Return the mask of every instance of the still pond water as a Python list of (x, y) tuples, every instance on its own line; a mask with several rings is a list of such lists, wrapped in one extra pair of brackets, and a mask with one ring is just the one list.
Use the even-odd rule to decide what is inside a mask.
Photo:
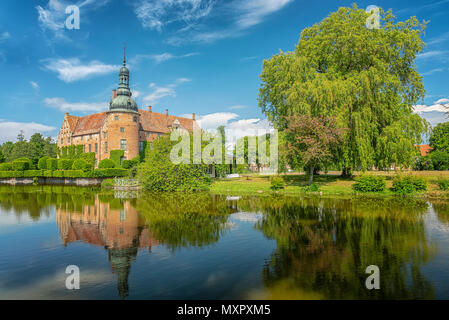
[[(417, 299), (449, 299), (449, 202), (406, 199), (378, 199), (368, 198), (334, 199), (306, 197), (230, 197), (207, 194), (183, 195), (117, 194), (72, 187), (2, 187), (0, 191), (0, 299)], [(67, 290), (65, 286), (67, 265), (78, 265), (81, 275), (80, 290)], [(368, 265), (377, 265), (380, 270), (380, 290), (366, 290), (365, 283), (368, 276), (365, 272)]]

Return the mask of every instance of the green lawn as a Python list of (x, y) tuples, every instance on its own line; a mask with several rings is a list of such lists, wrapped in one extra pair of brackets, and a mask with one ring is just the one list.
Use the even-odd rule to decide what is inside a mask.
[[(270, 194), (274, 192), (270, 189), (270, 176), (254, 174), (249, 174), (239, 178), (229, 179), (219, 179), (214, 181), (211, 188), (211, 192), (219, 194)], [(337, 172), (324, 175), (315, 176), (314, 182), (320, 187), (318, 193), (322, 195), (353, 195), (354, 193), (352, 186), (355, 182), (354, 179), (342, 179)], [(410, 173), (425, 177), (428, 182), (428, 192), (417, 194), (413, 196), (439, 198), (447, 198), (449, 193), (440, 191), (436, 183), (437, 179), (441, 177), (449, 179), (449, 172), (438, 172), (432, 171), (430, 172), (416, 172)], [(303, 174), (287, 174), (282, 176), (285, 182), (285, 189), (278, 192), (289, 195), (306, 193), (307, 181), (307, 176)], [(388, 189), (392, 186), (392, 180), (395, 175), (394, 172), (377, 172), (369, 174), (373, 174), (386, 176)], [(388, 190), (381, 193), (375, 195), (391, 196), (395, 194)], [(355, 173), (356, 176), (360, 173)]]

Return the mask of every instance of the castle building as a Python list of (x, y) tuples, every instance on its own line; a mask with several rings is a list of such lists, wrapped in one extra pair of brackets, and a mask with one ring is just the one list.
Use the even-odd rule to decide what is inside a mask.
[(146, 110), (140, 109), (132, 98), (132, 93), (129, 87), (130, 72), (126, 65), (126, 56), (124, 56), (123, 65), (120, 69), (118, 90), (113, 90), (108, 111), (89, 115), (81, 117), (70, 115), (66, 112), (58, 137), (57, 144), (59, 148), (75, 145), (83, 145), (83, 152), (95, 152), (97, 165), (101, 160), (110, 158), (110, 151), (120, 149), (124, 151), (124, 160), (130, 160), (138, 156), (143, 149), (145, 141), (151, 143), (160, 136), (168, 134), (173, 129), (179, 128), (191, 131), (199, 127), (195, 120), (194, 112), (191, 119), (169, 115), (168, 108), (164, 114), (153, 112), (150, 105)]

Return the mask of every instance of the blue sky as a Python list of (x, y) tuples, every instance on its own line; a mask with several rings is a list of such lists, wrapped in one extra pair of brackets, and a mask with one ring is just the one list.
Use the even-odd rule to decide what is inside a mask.
[[(19, 130), (23, 129), (28, 137), (37, 130), (47, 135), (56, 136), (65, 111), (78, 116), (104, 110), (118, 81), (118, 71), (123, 55), (123, 42), (127, 42), (127, 57), (131, 74), (131, 86), (140, 109), (152, 105), (154, 111), (180, 115), (196, 113), (204, 128), (212, 128), (222, 124), (237, 130), (266, 125), (266, 120), (257, 105), (259, 78), (263, 60), (282, 50), (287, 51), (293, 50), (301, 30), (318, 22), (341, 6), (351, 6), (354, 1), (248, 0), (52, 0), (1, 0), (0, 5), (0, 68), (2, 75), (0, 82), (0, 142), (15, 138)], [(434, 124), (445, 121), (444, 104), (449, 104), (449, 28), (446, 23), (449, 12), (449, 0), (417, 1), (370, 1), (357, 1), (358, 6), (364, 8), (373, 5), (392, 9), (400, 21), (416, 14), (419, 20), (430, 20), (425, 38), (428, 45), (424, 52), (417, 60), (418, 69), (423, 74), (427, 95), (425, 101), (415, 109)], [(63, 25), (68, 15), (65, 11), (68, 5), (77, 5), (80, 9), (80, 30), (69, 30)]]

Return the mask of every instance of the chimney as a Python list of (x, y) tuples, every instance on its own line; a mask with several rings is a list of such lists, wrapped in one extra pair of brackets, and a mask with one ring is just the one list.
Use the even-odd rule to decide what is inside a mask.
[(69, 113), (66, 112), (65, 115), (66, 117), (69, 116)]
[(112, 97), (113, 99), (117, 97), (117, 90), (115, 89), (113, 89), (112, 93)]
[(195, 113), (192, 113), (192, 118), (195, 122), (196, 117)]
[(168, 118), (168, 109), (166, 109), (166, 115)]
[(152, 112), (152, 106), (148, 106), (148, 111), (151, 112)]

